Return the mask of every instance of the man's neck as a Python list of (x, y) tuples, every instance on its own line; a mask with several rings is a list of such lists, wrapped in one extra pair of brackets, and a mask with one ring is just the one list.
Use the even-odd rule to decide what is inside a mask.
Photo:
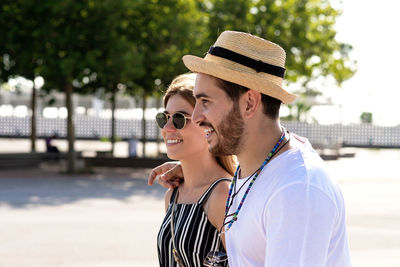
[[(272, 150), (278, 141), (282, 133), (282, 129), (280, 125), (279, 121), (271, 121), (257, 126), (246, 133), (245, 139), (237, 156), (240, 164), (241, 169), (241, 173), (240, 177), (246, 177), (252, 174), (255, 170), (259, 168), (267, 156)], [(282, 146), (286, 139), (287, 140), (287, 136), (281, 144)]]

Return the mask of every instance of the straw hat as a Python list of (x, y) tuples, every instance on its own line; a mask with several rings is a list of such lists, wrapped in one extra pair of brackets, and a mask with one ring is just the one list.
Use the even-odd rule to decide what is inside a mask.
[(183, 56), (183, 61), (187, 68), (193, 72), (206, 74), (234, 83), (241, 85), (278, 99), (286, 104), (291, 103), (298, 97), (282, 88), (282, 84), (285, 70), (284, 67), (286, 55), (284, 50), (276, 44), (253, 35), (247, 33), (231, 31), (224, 31), (218, 38), (214, 45), (210, 49), (204, 58), (191, 55), (187, 55)]

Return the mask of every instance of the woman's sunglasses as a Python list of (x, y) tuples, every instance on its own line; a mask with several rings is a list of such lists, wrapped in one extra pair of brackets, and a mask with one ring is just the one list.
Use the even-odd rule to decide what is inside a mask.
[(180, 112), (177, 112), (173, 114), (172, 115), (164, 112), (161, 112), (156, 115), (156, 121), (158, 126), (162, 129), (167, 123), (171, 116), (172, 118), (172, 122), (175, 128), (179, 130), (185, 127), (186, 123), (186, 121), (191, 119), (191, 117), (187, 116)]

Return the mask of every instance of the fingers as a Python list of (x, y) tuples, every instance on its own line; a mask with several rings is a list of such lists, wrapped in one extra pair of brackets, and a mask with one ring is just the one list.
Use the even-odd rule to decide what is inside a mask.
[(180, 179), (172, 179), (168, 180), (162, 179), (162, 175), (159, 180), (158, 178), (158, 182), (162, 187), (172, 189), (180, 185), (181, 181)]
[(148, 179), (148, 185), (151, 185), (149, 186), (153, 185), (154, 181), (157, 177), (159, 174), (157, 168), (161, 167), (159, 166), (155, 168), (151, 171), (151, 172)]
[[(163, 174), (174, 168), (177, 165), (179, 165), (179, 162), (167, 162), (154, 168), (151, 172), (148, 179), (148, 185), (152, 185), (157, 177), (158, 176)], [(158, 182), (162, 185), (163, 182)]]
[(171, 168), (167, 170), (160, 176), (160, 180), (173, 183), (177, 181), (179, 182), (183, 177), (183, 174), (182, 169), (180, 164), (174, 164), (173, 166), (171, 165), (172, 168)]

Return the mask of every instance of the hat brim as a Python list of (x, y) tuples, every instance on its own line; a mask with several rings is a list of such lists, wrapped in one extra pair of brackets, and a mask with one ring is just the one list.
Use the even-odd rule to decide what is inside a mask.
[(274, 83), (268, 79), (255, 74), (250, 71), (246, 72), (242, 70), (239, 71), (231, 68), (228, 66), (216, 63), (196, 56), (190, 55), (185, 55), (182, 59), (186, 67), (191, 71), (197, 73), (202, 73), (210, 75), (224, 80), (244, 86), (248, 88), (281, 100), (285, 104), (290, 104), (296, 100), (297, 96), (288, 92), (278, 85)]

